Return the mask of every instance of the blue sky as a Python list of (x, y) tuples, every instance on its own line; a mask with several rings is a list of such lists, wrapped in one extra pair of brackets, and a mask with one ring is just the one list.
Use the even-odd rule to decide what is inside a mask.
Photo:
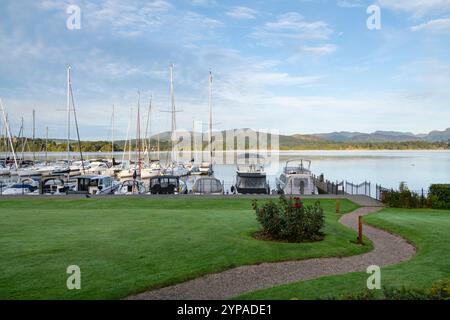
[[(15, 1), (4, 0), (0, 4), (0, 95), (16, 132), (22, 115), (30, 132), (32, 109), (37, 111), (38, 134), (42, 135), (47, 125), (52, 137), (65, 136), (65, 103), (65, 67), (70, 63), (73, 68), (73, 82), (82, 139), (105, 139), (109, 137), (112, 103), (117, 107), (117, 136), (125, 136), (131, 107), (136, 107), (138, 89), (141, 93), (143, 107), (147, 107), (150, 95), (154, 96), (152, 131), (164, 131), (170, 128), (169, 115), (160, 111), (169, 107), (169, 64), (175, 63), (175, 89), (177, 108), (183, 111), (177, 115), (179, 128), (191, 129), (193, 120), (206, 122), (208, 118), (208, 71), (212, 70), (214, 77), (214, 105), (215, 127), (219, 129), (251, 127), (255, 129), (278, 130), (283, 133), (312, 133), (336, 131), (356, 131), (393, 130), (420, 133), (450, 127), (450, 0), (293, 0), (287, 1), (141, 0)], [(381, 9), (381, 30), (369, 30), (366, 25), (367, 7), (376, 3)], [(67, 8), (72, 3), (81, 8), (81, 30), (70, 30), (66, 28)]]

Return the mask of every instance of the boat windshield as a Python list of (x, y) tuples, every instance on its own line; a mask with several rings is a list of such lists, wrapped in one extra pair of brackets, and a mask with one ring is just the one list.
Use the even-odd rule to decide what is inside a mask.
[(310, 173), (310, 169), (311, 161), (309, 160), (305, 160), (299, 159), (301, 160), (290, 160), (286, 162), (286, 165), (284, 169), (284, 173), (290, 174), (305, 173)]

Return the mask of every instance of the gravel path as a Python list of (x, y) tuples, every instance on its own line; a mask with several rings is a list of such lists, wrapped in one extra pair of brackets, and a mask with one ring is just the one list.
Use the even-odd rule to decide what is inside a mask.
[[(394, 264), (410, 259), (415, 253), (415, 248), (404, 239), (400, 237), (364, 224), (363, 233), (374, 243), (374, 250), (368, 253), (356, 256), (340, 258), (321, 258), (296, 261), (273, 263), (265, 263), (257, 265), (243, 266), (228, 270), (220, 273), (208, 275), (186, 282), (128, 297), (128, 299), (139, 300), (222, 300), (248, 292), (284, 284), (317, 278), (322, 276), (343, 274), (351, 272), (364, 271), (371, 265), (384, 266)], [(343, 216), (340, 220), (341, 223), (356, 230), (357, 226), (358, 216), (374, 213), (381, 209), (377, 207), (363, 207)]]

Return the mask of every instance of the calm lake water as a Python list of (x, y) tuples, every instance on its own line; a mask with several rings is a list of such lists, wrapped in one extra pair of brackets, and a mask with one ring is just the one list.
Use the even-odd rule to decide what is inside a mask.
[[(357, 184), (368, 181), (374, 184), (379, 184), (387, 188), (397, 188), (403, 180), (411, 190), (428, 189), (429, 185), (435, 183), (450, 183), (450, 152), (446, 151), (293, 151), (280, 153), (280, 168), (275, 174), (271, 173), (269, 177), (271, 187), (275, 186), (274, 180), (281, 172), (285, 161), (289, 159), (307, 159), (312, 161), (311, 170), (315, 175), (324, 174), (325, 178), (331, 181), (347, 181)], [(234, 174), (235, 166), (218, 166), (215, 170), (218, 177), (224, 180), (226, 184), (231, 182), (229, 176)]]
[[(431, 183), (450, 183), (450, 151), (288, 151), (280, 152), (279, 163), (268, 170), (268, 176), (271, 188), (275, 188), (275, 179), (281, 172), (285, 161), (289, 159), (307, 159), (312, 161), (311, 170), (315, 175), (324, 174), (326, 179), (333, 181), (346, 181), (358, 184), (365, 181), (369, 181), (374, 184), (379, 184), (387, 188), (398, 188), (399, 183), (403, 181), (413, 190), (427, 189)], [(235, 179), (236, 165), (215, 165), (215, 176), (224, 182), (227, 189), (231, 186)], [(65, 153), (51, 154), (51, 158), (65, 158)], [(92, 154), (86, 154), (86, 157), (91, 159), (96, 157), (105, 156), (105, 154)], [(116, 156), (119, 162), (122, 157), (122, 152)], [(30, 158), (31, 154), (26, 154), (26, 158)], [(164, 154), (162, 158), (168, 155)]]

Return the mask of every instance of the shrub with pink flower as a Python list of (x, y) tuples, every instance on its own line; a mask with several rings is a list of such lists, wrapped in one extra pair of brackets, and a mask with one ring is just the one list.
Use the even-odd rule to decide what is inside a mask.
[(312, 206), (305, 206), (299, 197), (288, 198), (281, 196), (277, 202), (271, 201), (265, 203), (260, 207), (255, 199), (252, 204), (253, 208), (256, 212), (257, 218), (263, 229), (263, 233), (275, 240), (282, 240), (292, 242), (296, 242), (315, 241), (323, 239), (323, 234), (321, 231), (324, 225), (324, 214), (319, 201)]

